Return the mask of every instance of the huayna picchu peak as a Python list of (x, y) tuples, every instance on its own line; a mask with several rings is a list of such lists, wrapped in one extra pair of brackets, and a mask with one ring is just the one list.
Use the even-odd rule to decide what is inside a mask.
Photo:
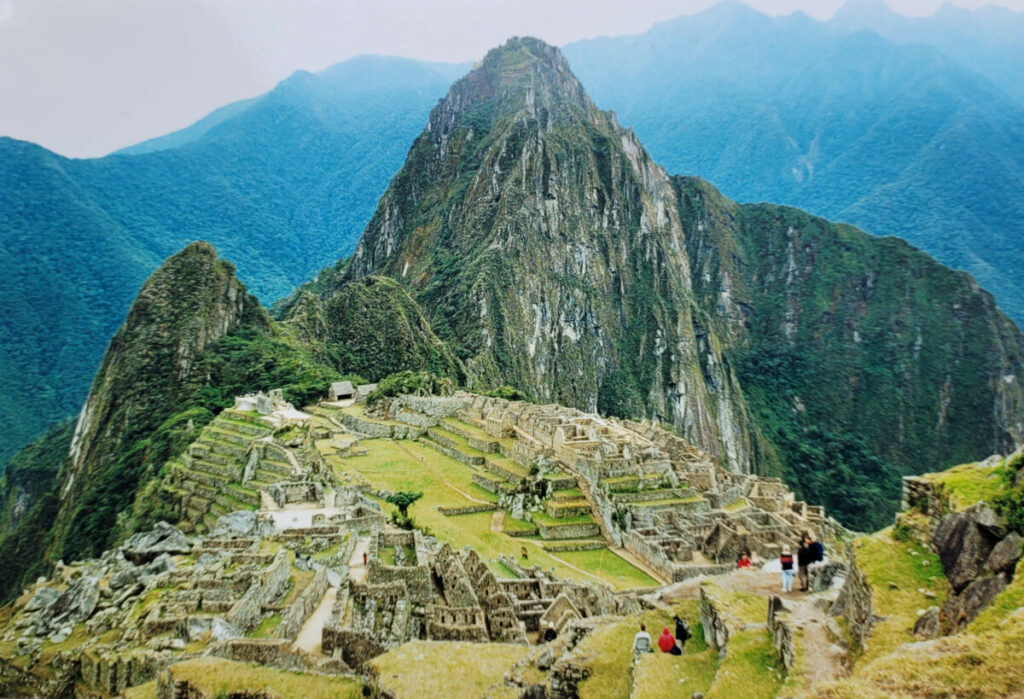
[[(877, 501), (896, 506), (898, 474), (920, 470), (921, 460), (947, 465), (1010, 448), (1024, 439), (1021, 335), (967, 275), (951, 272), (901, 241), (878, 239), (783, 206), (734, 204), (698, 178), (671, 177), (650, 158), (634, 134), (590, 103), (557, 50), (533, 39), (516, 39), (491, 52), (441, 100), (380, 203), (342, 277), (351, 279), (373, 274), (394, 278), (409, 291), (440, 338), (465, 362), (470, 387), (516, 386), (535, 398), (616, 415), (643, 415), (665, 422), (736, 470), (784, 473), (802, 495), (824, 501), (852, 524), (867, 510), (881, 523)], [(848, 485), (840, 503), (829, 484), (838, 476)]]
[(534, 38), (514, 38), (490, 52), (435, 105), (349, 259), (341, 259), (268, 312), (209, 242), (191, 242), (148, 277), (109, 346), (76, 422), (59, 424), (12, 460), (0, 483), (0, 694), (20, 696), (428, 696), (589, 697), (942, 695), (943, 681), (970, 694), (1020, 694), (1024, 440), (1024, 336), (973, 280), (895, 238), (877, 238), (790, 207), (732, 202), (700, 177), (671, 175), (651, 158), (636, 135), (593, 103), (558, 49)]

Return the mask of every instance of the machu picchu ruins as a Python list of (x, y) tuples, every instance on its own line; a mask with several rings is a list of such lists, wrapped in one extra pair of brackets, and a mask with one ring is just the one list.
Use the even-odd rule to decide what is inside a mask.
[[(329, 399), (299, 411), (276, 391), (242, 396), (199, 431), (189, 446), (169, 463), (156, 497), (168, 521), (133, 536), (101, 558), (71, 563), (27, 590), (4, 638), (30, 666), (41, 661), (41, 648), (77, 641), (86, 652), (74, 671), (75, 681), (104, 696), (155, 680), (161, 696), (178, 695), (166, 668), (190, 658), (210, 657), (341, 677), (368, 671), (374, 659), (413, 641), (536, 645), (546, 638), (581, 639), (596, 620), (637, 613), (651, 605), (642, 598), (661, 585), (730, 571), (741, 549), (767, 561), (807, 530), (831, 540), (842, 529), (819, 508), (801, 503), (778, 480), (727, 471), (710, 457), (656, 424), (600, 417), (555, 405), (538, 405), (460, 392), (445, 396), (404, 395), (367, 404), (368, 391), (349, 385), (333, 387)], [(387, 503), (404, 478), (381, 478), (399, 465), (425, 475), (445, 492), (411, 508), (416, 527), (399, 529)], [(54, 688), (28, 674), (19, 678), (42, 693)], [(571, 696), (566, 681), (553, 679), (552, 696)], [(59, 652), (48, 660), (56, 668), (69, 661)]]

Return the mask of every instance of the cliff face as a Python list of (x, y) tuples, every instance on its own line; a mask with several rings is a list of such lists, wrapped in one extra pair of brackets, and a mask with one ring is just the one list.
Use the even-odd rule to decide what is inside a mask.
[(348, 267), (349, 279), (380, 273), (399, 281), (419, 303), (439, 337), (449, 342), (466, 365), (471, 386), (483, 387), (504, 383), (521, 387), (538, 399), (624, 415), (645, 415), (674, 424), (688, 437), (741, 471), (750, 469), (750, 419), (719, 340), (692, 297), (686, 241), (670, 179), (649, 157), (632, 133), (619, 127), (612, 115), (595, 109), (558, 50), (532, 39), (514, 39), (489, 54), (432, 112), (426, 130), (415, 140), (405, 164), (385, 194)]

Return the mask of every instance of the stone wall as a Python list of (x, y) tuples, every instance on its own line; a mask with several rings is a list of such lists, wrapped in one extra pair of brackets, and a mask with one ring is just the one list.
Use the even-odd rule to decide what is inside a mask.
[(305, 621), (324, 597), (329, 584), (326, 568), (320, 568), (315, 574), (313, 579), (290, 606), (283, 616), (281, 621), (275, 631), (275, 638), (282, 639), (294, 640)]
[(356, 670), (360, 670), (365, 662), (385, 652), (386, 648), (376, 639), (367, 633), (350, 628), (341, 628), (330, 626), (325, 626), (322, 633), (322, 652), (326, 655), (337, 654), (350, 667)]
[(467, 514), (492, 511), (496, 510), (497, 506), (493, 504), (482, 504), (478, 505), (459, 507), (449, 507), (437, 506), (436, 510), (442, 514), (448, 516)]
[(849, 554), (849, 560), (845, 582), (836, 600), (830, 609), (832, 616), (841, 616), (845, 619), (849, 633), (852, 649), (858, 651), (863, 648), (874, 621), (872, 601), (872, 590), (866, 577), (857, 565), (855, 553), (852, 549)]
[(773, 639), (773, 643), (780, 663), (787, 673), (792, 670), (795, 658), (793, 625), (790, 620), (788, 611), (785, 607), (782, 599), (776, 595), (771, 595), (768, 604), (767, 625)]
[(930, 517), (939, 518), (950, 511), (950, 499), (942, 484), (923, 477), (913, 476), (903, 476), (902, 481), (902, 493), (901, 510), (917, 510)]

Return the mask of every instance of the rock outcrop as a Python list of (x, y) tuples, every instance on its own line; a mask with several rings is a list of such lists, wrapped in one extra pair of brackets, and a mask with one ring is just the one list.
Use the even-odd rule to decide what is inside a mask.
[(941, 520), (935, 530), (932, 543), (939, 556), (943, 570), (952, 588), (950, 597), (942, 607), (940, 617), (942, 629), (947, 632), (961, 630), (1005, 588), (1012, 581), (1017, 562), (1021, 557), (1021, 537), (1014, 532), (1007, 533), (1007, 527), (998, 514), (984, 503), (979, 503), (965, 511), (949, 514)]

